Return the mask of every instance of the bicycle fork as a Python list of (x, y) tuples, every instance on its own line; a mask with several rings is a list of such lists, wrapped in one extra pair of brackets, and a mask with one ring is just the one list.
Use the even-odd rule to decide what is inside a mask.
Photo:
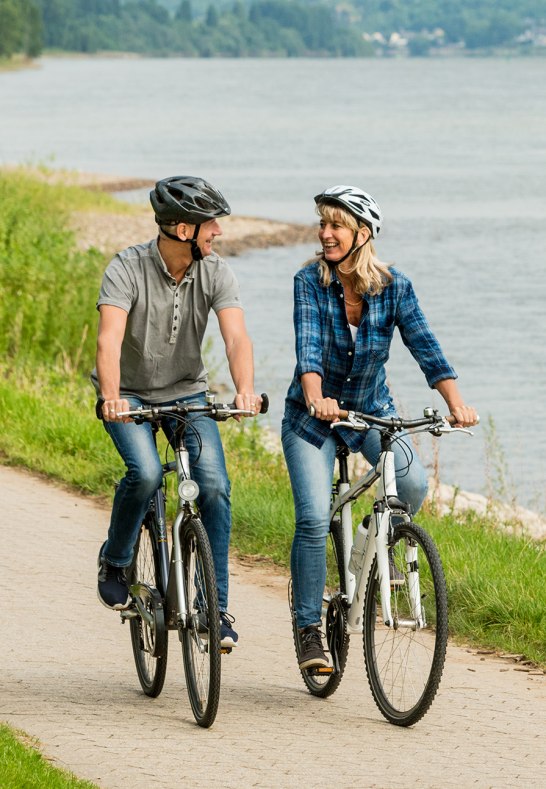
[[(398, 502), (393, 452), (388, 450), (382, 452), (378, 464), (380, 468), (380, 483), (369, 528), (369, 534), (363, 563), (355, 578), (345, 566), (349, 608), (347, 618), (348, 632), (353, 633), (362, 632), (362, 623), (365, 594), (372, 564), (376, 556), (380, 591), (382, 617), (385, 627), (419, 629), (424, 626), (420, 591), (417, 552), (417, 546), (408, 541), (405, 550), (405, 559), (408, 571), (407, 575), (408, 593), (412, 618), (401, 620), (393, 614), (391, 603), (391, 588), (388, 549), (391, 535), (393, 511), (389, 505), (389, 500)], [(342, 517), (345, 545), (352, 544), (352, 525), (350, 521), (350, 502), (342, 508), (348, 511), (346, 517)], [(399, 511), (395, 514), (405, 520), (409, 520), (409, 514)]]
[(169, 591), (171, 591), (173, 583), (173, 577), (176, 590), (177, 609), (176, 614), (176, 623), (180, 634), (181, 628), (188, 627), (188, 608), (184, 578), (184, 573), (181, 540), (181, 535), (183, 528), (184, 520), (191, 516), (190, 504), (197, 498), (199, 491), (197, 483), (191, 479), (190, 474), (189, 453), (184, 443), (175, 450), (177, 471), (179, 506), (177, 514), (174, 522), (172, 535), (173, 543), (169, 579)]

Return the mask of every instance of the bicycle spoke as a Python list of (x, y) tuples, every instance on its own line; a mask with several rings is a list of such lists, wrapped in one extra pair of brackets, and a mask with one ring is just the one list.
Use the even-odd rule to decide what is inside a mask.
[(364, 650), (368, 677), (373, 696), (381, 711), (388, 720), (399, 725), (411, 725), (421, 718), (429, 708), (439, 685), (444, 663), (447, 640), (447, 601), (444, 578), (440, 560), (431, 538), (416, 524), (405, 524), (396, 528), (392, 554), (396, 568), (403, 576), (403, 583), (391, 586), (390, 601), (393, 626), (387, 628), (383, 623), (380, 591), (376, 561), (372, 567), (368, 584), (364, 614)]
[[(144, 622), (140, 616), (136, 616), (130, 619), (131, 637), (136, 668), (142, 688), (147, 695), (155, 697), (161, 692), (164, 683), (167, 663), (167, 632), (162, 623), (161, 632), (156, 633), (154, 629)], [(159, 559), (151, 528), (148, 524), (143, 524), (140, 534), (135, 547), (133, 562), (129, 574), (130, 584), (144, 584), (152, 589), (157, 589), (160, 580), (159, 569)], [(146, 595), (140, 598), (144, 608), (147, 612), (154, 614), (153, 597)], [(159, 656), (154, 655), (159, 639), (161, 648)]]
[(187, 626), (181, 631), (183, 653), (188, 693), (196, 721), (203, 727), (211, 726), (216, 715), (219, 700), (220, 684), (220, 626), (214, 568), (210, 546), (202, 523), (198, 519), (193, 519), (183, 526), (182, 549), (188, 618)]

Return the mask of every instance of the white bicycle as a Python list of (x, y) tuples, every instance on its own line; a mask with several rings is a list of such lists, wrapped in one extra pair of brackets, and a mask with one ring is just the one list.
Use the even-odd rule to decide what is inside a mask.
[[(473, 433), (465, 428), (454, 428), (432, 408), (426, 408), (422, 419), (380, 418), (356, 412), (340, 411), (340, 421), (331, 425), (332, 429), (347, 427), (360, 431), (379, 429), (381, 433), (381, 451), (377, 464), (351, 486), (349, 479), (347, 446), (339, 445), (337, 455), (339, 475), (333, 486), (330, 519), (330, 534), (337, 571), (336, 586), (326, 588), (323, 600), (323, 631), (331, 658), (329, 667), (301, 670), (305, 685), (313, 695), (326, 698), (336, 690), (342, 678), (346, 664), (351, 634), (363, 634), (365, 666), (372, 695), (382, 714), (394, 725), (409, 726), (420, 720), (428, 710), (436, 694), (443, 672), (448, 636), (448, 610), (445, 577), (437, 548), (429, 534), (412, 521), (409, 506), (398, 498), (392, 445), (407, 435), (419, 432), (428, 432), (435, 436), (457, 432)], [(377, 490), (372, 513), (364, 518), (353, 535), (352, 507), (354, 502), (377, 481)], [(289, 597), (296, 651), (299, 658), (301, 648), (290, 584)]]

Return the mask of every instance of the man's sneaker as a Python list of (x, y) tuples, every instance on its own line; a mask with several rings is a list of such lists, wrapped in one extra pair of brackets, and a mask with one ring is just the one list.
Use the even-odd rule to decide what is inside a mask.
[(300, 649), (299, 666), (300, 670), (312, 668), (328, 667), (330, 665), (327, 657), (323, 649), (320, 625), (311, 625), (299, 630)]
[(126, 568), (122, 567), (117, 567), (110, 565), (102, 555), (102, 547), (98, 559), (98, 583), (97, 592), (99, 600), (105, 607), (116, 610), (122, 610), (128, 608), (131, 601), (126, 576)]
[(220, 612), (220, 629), (221, 647), (224, 649), (231, 649), (237, 645), (238, 637), (237, 632), (233, 629), (232, 625), (235, 621), (234, 617), (225, 612)]
[(405, 581), (405, 577), (403, 573), (399, 570), (395, 563), (393, 551), (392, 547), (388, 550), (389, 566), (390, 583), (391, 587), (400, 586), (404, 585)]

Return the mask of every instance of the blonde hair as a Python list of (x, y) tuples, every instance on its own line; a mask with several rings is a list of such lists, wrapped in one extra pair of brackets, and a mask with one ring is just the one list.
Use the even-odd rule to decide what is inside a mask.
[[(360, 294), (379, 295), (390, 283), (394, 279), (389, 270), (389, 264), (382, 263), (377, 257), (371, 237), (364, 246), (358, 250), (348, 259), (350, 266), (345, 272), (352, 277), (354, 283), (355, 291)], [(339, 224), (355, 232), (362, 229), (353, 215), (338, 206), (322, 203), (317, 206), (316, 212), (325, 222)], [(327, 263), (320, 257), (315, 257), (304, 264), (305, 266), (318, 261), (320, 270), (321, 283), (327, 288), (332, 282), (331, 270)]]

